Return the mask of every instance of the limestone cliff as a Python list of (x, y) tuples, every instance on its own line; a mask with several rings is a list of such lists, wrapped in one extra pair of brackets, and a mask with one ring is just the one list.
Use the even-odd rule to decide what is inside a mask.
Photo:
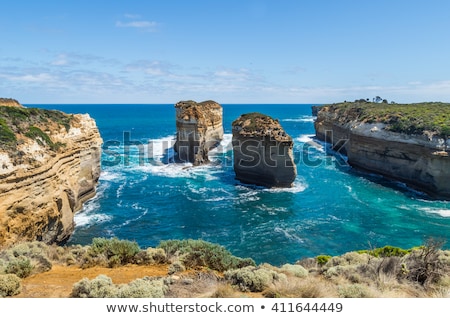
[(73, 217), (75, 212), (80, 209), (83, 203), (94, 195), (100, 172), (100, 160), (102, 140), (95, 122), (88, 114), (69, 115), (58, 111), (21, 107), (10, 107), (15, 105), (6, 104), (9, 106), (0, 106), (0, 246), (7, 246), (19, 241), (40, 240), (48, 243), (55, 242), (63, 242), (69, 238), (73, 231), (74, 225)]
[[(315, 124), (316, 136), (320, 139), (331, 143), (334, 148), (347, 156), (349, 164), (356, 168), (380, 174), (392, 179), (403, 182), (412, 187), (427, 193), (436, 198), (450, 199), (450, 172), (449, 141), (438, 132), (439, 128), (432, 130), (424, 130), (420, 133), (419, 128), (403, 127), (403, 131), (397, 131), (399, 126), (399, 118), (405, 118), (405, 108), (394, 105), (377, 106), (370, 103), (366, 105), (327, 105), (319, 111)], [(373, 118), (367, 114), (382, 112), (376, 107), (390, 109), (394, 115), (384, 115)], [(417, 118), (417, 121), (422, 123), (428, 121), (425, 116)], [(370, 112), (366, 111), (369, 107), (375, 107)], [(406, 133), (411, 130), (416, 133)], [(408, 119), (413, 123), (413, 119)]]
[(232, 140), (234, 159), (234, 168), (236, 175), (236, 179), (244, 183), (259, 185), (269, 187), (291, 187), (296, 177), (297, 172), (293, 157), (293, 140), (283, 129), (278, 121), (266, 115), (258, 113), (250, 113), (242, 115), (232, 123), (232, 129), (233, 135)]
[(218, 145), (223, 138), (222, 111), (222, 106), (214, 101), (206, 101), (199, 103), (192, 101), (180, 101), (175, 105), (176, 111), (176, 125), (177, 133), (174, 148), (178, 155), (178, 159), (185, 162), (190, 162), (197, 166), (209, 162), (208, 153), (210, 149)]
[(5, 106), (19, 107), (23, 107), (17, 100), (9, 98), (0, 98), (0, 105)]

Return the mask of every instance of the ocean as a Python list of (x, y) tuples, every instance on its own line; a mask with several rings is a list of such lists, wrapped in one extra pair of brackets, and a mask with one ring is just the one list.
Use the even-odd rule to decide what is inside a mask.
[[(310, 104), (229, 104), (223, 105), (224, 138), (219, 147), (210, 153), (211, 164), (199, 167), (173, 162), (173, 145), (176, 131), (175, 120), (175, 109), (173, 104), (126, 105), (112, 104), (30, 105), (26, 106), (60, 110), (69, 113), (89, 113), (96, 121), (103, 139), (102, 170), (96, 196), (85, 204), (83, 208), (75, 217), (76, 229), (68, 244), (90, 244), (94, 237), (113, 237), (135, 241), (143, 248), (157, 246), (162, 240), (179, 239), (200, 239), (222, 245), (236, 256), (253, 258), (257, 262), (279, 265), (322, 254), (339, 255), (349, 251), (374, 248), (389, 245), (408, 248), (424, 244), (428, 238), (444, 239), (448, 249), (450, 238), (450, 202), (430, 200), (425, 194), (413, 190), (401, 183), (390, 181), (378, 175), (360, 173), (346, 165), (345, 158), (332, 152), (326, 143), (316, 141)], [(298, 175), (293, 187), (288, 189), (270, 189), (242, 184), (235, 179), (231, 143), (231, 122), (242, 114), (255, 111), (263, 113), (279, 120), (284, 129), (294, 140), (294, 151)]]

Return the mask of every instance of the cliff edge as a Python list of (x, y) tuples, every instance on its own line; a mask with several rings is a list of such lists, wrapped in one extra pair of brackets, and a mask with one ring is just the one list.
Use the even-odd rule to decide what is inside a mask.
[(387, 104), (354, 102), (326, 105), (319, 110), (315, 124), (316, 136), (320, 139), (329, 142), (339, 152), (346, 154), (349, 165), (359, 169), (380, 174), (392, 179), (397, 180), (426, 193), (435, 198), (444, 199), (450, 199), (450, 161), (449, 153), (450, 145), (450, 104), (438, 103), (404, 104)]
[(222, 117), (223, 111), (221, 105), (213, 101), (206, 101), (199, 103), (192, 101), (181, 101), (175, 104), (176, 114), (176, 125), (177, 133), (174, 148), (178, 156), (178, 160), (185, 162), (190, 162), (196, 165), (204, 164), (209, 162), (208, 154), (209, 150), (218, 145), (223, 138), (223, 130)]
[(234, 168), (236, 175), (236, 179), (244, 183), (259, 185), (269, 187), (292, 187), (297, 174), (296, 166), (294, 162), (293, 153), (293, 140), (283, 129), (278, 121), (266, 115), (258, 113), (251, 113), (242, 115), (232, 123), (232, 140), (234, 159)]
[(74, 225), (73, 216), (81, 207), (84, 202), (95, 195), (96, 185), (100, 174), (101, 138), (95, 122), (88, 114), (79, 114), (71, 115), (60, 112), (35, 108), (17, 107), (8, 103), (3, 103), (0, 99), (0, 247), (23, 241), (41, 240), (47, 243), (67, 241), (73, 231)]

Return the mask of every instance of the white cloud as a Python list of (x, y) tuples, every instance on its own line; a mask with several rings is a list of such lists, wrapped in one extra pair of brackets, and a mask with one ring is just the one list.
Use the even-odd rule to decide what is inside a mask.
[(136, 19), (134, 20), (139, 19), (142, 17), (138, 14), (125, 14), (125, 16), (124, 14), (125, 18), (132, 19)]
[(173, 75), (171, 71), (175, 66), (167, 62), (161, 61), (155, 60), (157, 61), (147, 60), (139, 60), (128, 64), (124, 67), (127, 72), (140, 72), (144, 74), (158, 77), (159, 76), (171, 76)]
[(51, 62), (51, 65), (58, 66), (64, 66), (68, 64), (68, 60), (67, 55), (63, 54), (61, 54), (57, 56), (55, 60)]
[(134, 14), (126, 14), (124, 15), (125, 21), (116, 21), (116, 27), (123, 28), (135, 28), (143, 31), (150, 32), (154, 32), (158, 26), (159, 25), (158, 23), (154, 21), (142, 20), (140, 15)]
[(25, 74), (21, 75), (9, 74), (0, 74), (0, 78), (3, 78), (10, 81), (20, 82), (37, 83), (46, 83), (53, 82), (55, 77), (48, 73), (38, 73), (36, 74)]
[(147, 29), (154, 28), (157, 26), (157, 23), (153, 21), (135, 21), (125, 22), (117, 21), (116, 24), (117, 27), (126, 27), (139, 28), (143, 28)]

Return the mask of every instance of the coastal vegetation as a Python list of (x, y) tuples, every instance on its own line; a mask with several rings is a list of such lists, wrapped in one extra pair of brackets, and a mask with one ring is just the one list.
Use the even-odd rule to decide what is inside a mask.
[[(302, 259), (295, 263), (276, 266), (267, 263), (257, 264), (251, 259), (234, 256), (222, 246), (201, 240), (176, 240), (162, 241), (157, 247), (141, 248), (134, 241), (94, 237), (91, 244), (67, 246), (47, 245), (41, 242), (20, 243), (0, 252), (0, 297), (27, 297), (27, 281), (33, 278), (33, 286), (38, 285), (40, 275), (50, 275), (53, 270), (61, 269), (60, 274), (74, 279), (69, 291), (57, 297), (88, 297), (92, 298), (115, 297), (276, 297), (324, 298), (333, 297), (450, 297), (450, 251), (442, 249), (443, 241), (431, 239), (420, 246), (409, 249), (389, 246), (345, 253), (337, 256), (325, 255)], [(133, 271), (134, 278), (124, 282), (115, 282), (114, 274), (123, 270)], [(40, 284), (45, 285), (51, 281), (51, 276), (46, 276)], [(78, 279), (67, 274), (76, 271)], [(93, 277), (88, 275), (93, 269), (97, 274)], [(50, 297), (44, 293), (37, 297)], [(148, 274), (153, 268), (155, 275)], [(59, 281), (66, 281), (58, 276)], [(49, 288), (44, 286), (46, 293)]]
[(56, 150), (64, 144), (59, 143), (53, 143), (49, 135), (44, 131), (58, 131), (58, 127), (64, 127), (67, 132), (70, 128), (70, 124), (73, 116), (65, 114), (59, 111), (34, 108), (4, 106), (0, 106), (0, 149), (7, 150), (12, 150), (16, 147), (18, 142), (20, 142), (25, 138), (30, 138), (35, 140), (42, 145), (46, 145), (52, 150)]
[(371, 123), (378, 122), (386, 124), (386, 129), (395, 132), (420, 135), (426, 132), (436, 134), (443, 138), (447, 139), (450, 135), (450, 103), (430, 102), (403, 104), (380, 102), (369, 102), (363, 99), (352, 102), (337, 103), (323, 106), (337, 113), (339, 118), (348, 122), (353, 121), (357, 121), (365, 123)]

